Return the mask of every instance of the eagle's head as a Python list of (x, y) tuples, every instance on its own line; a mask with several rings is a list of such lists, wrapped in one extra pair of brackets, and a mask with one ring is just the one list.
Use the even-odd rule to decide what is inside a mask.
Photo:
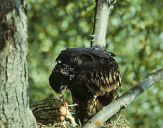
[(55, 92), (60, 93), (69, 86), (72, 79), (74, 78), (75, 74), (73, 74), (73, 70), (70, 66), (66, 64), (63, 64), (60, 62), (59, 61), (53, 70), (49, 78), (49, 82), (51, 86)]
[(66, 89), (66, 85), (62, 83), (64, 82), (61, 82), (62, 78), (63, 78), (61, 74), (57, 72), (52, 72), (49, 78), (49, 82), (54, 91), (58, 93), (61, 93), (62, 89), (63, 91), (65, 87)]

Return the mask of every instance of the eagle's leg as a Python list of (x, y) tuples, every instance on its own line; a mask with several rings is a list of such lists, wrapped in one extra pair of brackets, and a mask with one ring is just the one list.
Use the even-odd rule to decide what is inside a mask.
[(101, 104), (97, 98), (92, 98), (94, 99), (90, 99), (84, 103), (83, 107), (83, 111), (81, 112), (82, 114), (82, 118), (83, 116), (82, 120), (79, 121), (83, 124), (82, 125), (84, 124), (92, 117), (99, 111), (102, 109), (102, 105)]
[(105, 106), (112, 102), (114, 100), (115, 100), (118, 95), (116, 90), (109, 92), (102, 96), (95, 97), (88, 99), (86, 100), (88, 101), (78, 103), (77, 110), (77, 119), (79, 119), (82, 125), (84, 124), (92, 117), (104, 107), (102, 106)]

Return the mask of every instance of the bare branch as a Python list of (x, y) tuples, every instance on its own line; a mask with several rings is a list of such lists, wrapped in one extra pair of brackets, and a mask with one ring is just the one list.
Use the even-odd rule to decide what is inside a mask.
[(99, 47), (103, 49), (105, 49), (106, 45), (106, 38), (105, 40), (106, 34), (107, 26), (109, 15), (111, 12), (113, 8), (115, 3), (116, 3), (116, 0), (96, 0), (95, 14), (94, 23), (94, 27), (93, 32), (91, 36), (92, 38), (91, 43), (91, 47)]
[(163, 69), (160, 69), (155, 72), (148, 75), (134, 87), (129, 90), (120, 97), (114, 101), (110, 104), (105, 107), (93, 117), (82, 127), (85, 128), (96, 128), (97, 126), (97, 121), (99, 127), (99, 122), (102, 127), (102, 124), (115, 114), (122, 108), (127, 106), (128, 105), (138, 97), (136, 96), (138, 96), (149, 88), (155, 83), (159, 82), (159, 81), (163, 80)]

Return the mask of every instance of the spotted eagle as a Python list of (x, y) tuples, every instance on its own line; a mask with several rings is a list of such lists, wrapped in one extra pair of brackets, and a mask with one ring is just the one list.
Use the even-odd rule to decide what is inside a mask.
[(117, 90), (119, 87), (121, 83), (121, 78), (118, 65), (115, 59), (114, 58), (114, 54), (103, 50), (92, 48), (69, 48), (67, 49), (62, 51), (56, 59), (57, 63), (52, 72), (49, 78), (49, 80), (50, 84), (54, 91), (59, 92), (66, 88), (70, 90), (73, 100), (74, 103), (77, 103), (76, 112), (76, 119), (83, 123), (85, 122), (101, 109), (104, 106), (108, 104), (114, 100), (116, 98), (117, 94)]

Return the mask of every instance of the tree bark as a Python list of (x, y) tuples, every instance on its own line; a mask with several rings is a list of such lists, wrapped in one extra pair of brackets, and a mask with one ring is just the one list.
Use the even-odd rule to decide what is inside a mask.
[(28, 82), (27, 59), (27, 20), (25, 12), (25, 5), (24, 0), (4, 0), (2, 1), (0, 0), (0, 127), (9, 128), (34, 128), (36, 123), (35, 124), (35, 119), (29, 107), (29, 100), (27, 91), (28, 89)]
[(91, 36), (92, 38), (91, 43), (91, 47), (95, 47), (103, 49), (105, 49), (106, 45), (106, 33), (108, 21), (109, 15), (111, 12), (113, 8), (115, 3), (116, 3), (116, 0), (96, 0), (95, 14), (94, 23), (93, 32)]

